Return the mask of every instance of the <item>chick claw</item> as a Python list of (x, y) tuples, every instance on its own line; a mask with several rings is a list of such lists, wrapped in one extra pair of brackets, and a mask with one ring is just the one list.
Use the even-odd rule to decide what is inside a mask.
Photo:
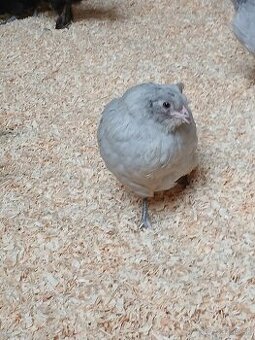
[(188, 175), (185, 175), (183, 176), (177, 180), (177, 182), (184, 190), (190, 183), (190, 181)]

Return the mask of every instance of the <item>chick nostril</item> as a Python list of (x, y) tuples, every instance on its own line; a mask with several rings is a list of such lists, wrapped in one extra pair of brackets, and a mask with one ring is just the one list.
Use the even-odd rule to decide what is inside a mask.
[(181, 110), (181, 111), (185, 116), (189, 116), (189, 112), (188, 111), (185, 107), (184, 105)]

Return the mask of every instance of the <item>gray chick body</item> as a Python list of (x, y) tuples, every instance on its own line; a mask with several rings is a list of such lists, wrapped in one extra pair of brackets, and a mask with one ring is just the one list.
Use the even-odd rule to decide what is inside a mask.
[(238, 40), (252, 53), (255, 54), (255, 0), (233, 0), (234, 5), (236, 12), (232, 23), (233, 31)]
[[(190, 110), (188, 107), (186, 98), (180, 91), (177, 85), (161, 85), (150, 83), (136, 86), (127, 91), (122, 97), (114, 100), (108, 104), (103, 112), (98, 131), (98, 140), (101, 155), (108, 169), (125, 185), (141, 197), (152, 197), (154, 192), (167, 190), (176, 185), (176, 181), (181, 177), (191, 172), (197, 164), (197, 158), (196, 154), (197, 142), (196, 126)], [(184, 106), (188, 111), (190, 118), (190, 124), (179, 124), (174, 118), (169, 119), (160, 113), (154, 112), (153, 101), (161, 102), (161, 97), (163, 102), (168, 99), (173, 101), (175, 108), (179, 109)]]

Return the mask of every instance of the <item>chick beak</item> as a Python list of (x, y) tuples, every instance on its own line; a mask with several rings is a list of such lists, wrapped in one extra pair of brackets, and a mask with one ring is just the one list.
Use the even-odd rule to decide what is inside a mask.
[(173, 116), (177, 118), (182, 120), (184, 123), (191, 124), (191, 120), (188, 110), (183, 106), (181, 110), (179, 111), (175, 111), (173, 112)]

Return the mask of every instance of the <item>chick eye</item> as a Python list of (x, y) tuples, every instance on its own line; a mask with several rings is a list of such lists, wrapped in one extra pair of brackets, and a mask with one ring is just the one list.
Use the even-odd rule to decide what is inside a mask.
[(170, 103), (168, 102), (163, 102), (163, 107), (165, 108), (169, 108), (170, 107)]

